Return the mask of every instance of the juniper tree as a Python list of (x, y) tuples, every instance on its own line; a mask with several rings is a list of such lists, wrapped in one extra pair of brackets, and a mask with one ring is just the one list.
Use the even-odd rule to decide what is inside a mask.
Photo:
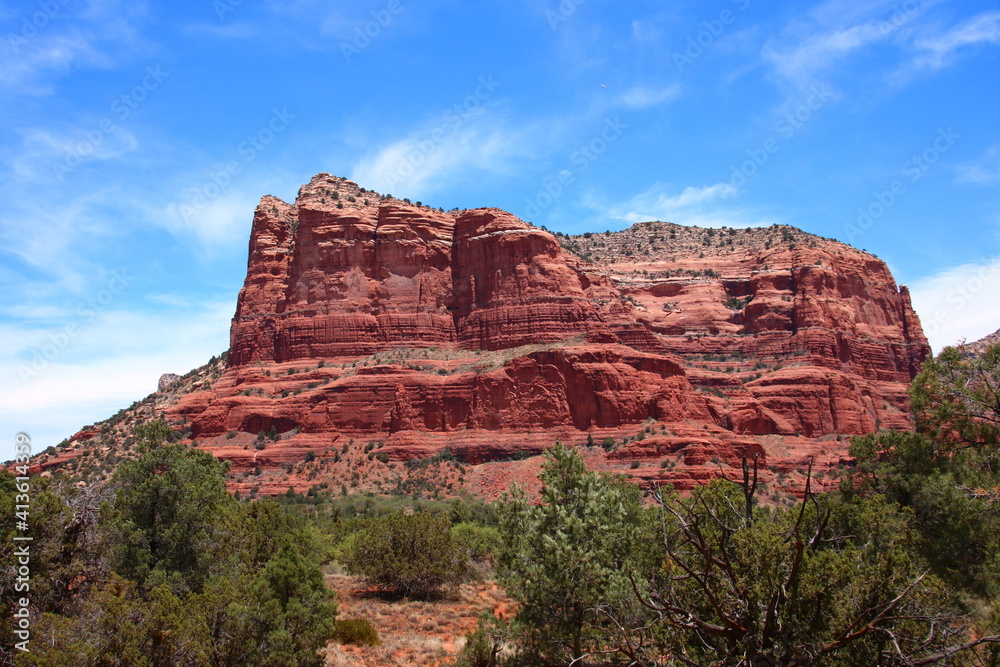
[(499, 577), (509, 594), (520, 604), (515, 626), (522, 637), (523, 661), (536, 660), (553, 664), (584, 664), (587, 655), (614, 652), (611, 625), (620, 620), (630, 624), (639, 610), (633, 595), (628, 568), (642, 522), (639, 488), (604, 474), (588, 471), (579, 453), (558, 443), (545, 454), (546, 460), (540, 476), (543, 485), (539, 504), (531, 504), (523, 488), (517, 487), (502, 499), (500, 531), (505, 545), (499, 557)]

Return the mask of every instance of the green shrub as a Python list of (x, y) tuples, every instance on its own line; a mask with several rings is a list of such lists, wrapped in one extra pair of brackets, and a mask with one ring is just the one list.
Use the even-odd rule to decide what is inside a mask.
[(364, 619), (345, 619), (336, 621), (336, 627), (334, 639), (342, 644), (347, 644), (377, 646), (381, 645), (381, 641), (376, 630), (368, 620)]
[(500, 638), (503, 633), (500, 623), (491, 612), (484, 612), (480, 618), (476, 630), (465, 634), (466, 642), (453, 667), (497, 667), (500, 663), (500, 654), (503, 647)]
[(369, 583), (385, 590), (411, 597), (426, 598), (434, 595), (444, 586), (457, 583), (466, 573), (467, 560), (452, 539), (449, 519), (420, 511), (410, 515), (399, 512), (374, 518), (367, 527), (356, 534), (345, 555), (345, 565), (349, 572), (364, 576)]
[(724, 305), (728, 308), (734, 311), (740, 311), (752, 300), (752, 296), (748, 296), (745, 300), (737, 297), (731, 296), (725, 300)]
[(452, 527), (451, 536), (454, 543), (471, 559), (482, 561), (488, 559), (492, 560), (497, 553), (501, 545), (501, 538), (498, 530), (492, 527), (470, 522), (463, 522)]

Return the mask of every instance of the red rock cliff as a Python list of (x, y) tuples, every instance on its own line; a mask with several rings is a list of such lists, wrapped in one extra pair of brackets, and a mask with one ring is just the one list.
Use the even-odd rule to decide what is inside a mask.
[[(832, 463), (843, 453), (840, 436), (870, 432), (878, 427), (908, 428), (905, 388), (929, 350), (905, 288), (898, 288), (884, 263), (867, 253), (787, 227), (746, 230), (709, 230), (646, 222), (621, 232), (570, 237), (550, 234), (495, 208), (444, 212), (367, 192), (349, 181), (321, 173), (301, 189), (294, 204), (264, 196), (254, 216), (246, 280), (231, 328), (230, 369), (208, 390), (186, 395), (167, 413), (191, 425), (193, 438), (238, 463), (250, 455), (226, 449), (226, 432), (295, 431), (267, 456), (253, 454), (253, 464), (300, 459), (302, 447), (330, 446), (341, 438), (377, 438), (393, 458), (404, 459), (449, 447), (470, 462), (502, 458), (552, 439), (672, 436), (656, 445), (619, 449), (613, 457), (661, 457), (674, 452), (694, 467), (753, 447), (775, 460), (798, 461), (821, 450)], [(664, 467), (640, 470), (639, 478), (691, 483), (708, 473)]]

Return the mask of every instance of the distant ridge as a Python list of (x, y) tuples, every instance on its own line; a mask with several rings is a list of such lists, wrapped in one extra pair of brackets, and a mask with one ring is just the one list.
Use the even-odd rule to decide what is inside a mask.
[(974, 354), (981, 354), (989, 347), (1000, 343), (1000, 328), (997, 331), (971, 343), (967, 343), (962, 346), (967, 353)]

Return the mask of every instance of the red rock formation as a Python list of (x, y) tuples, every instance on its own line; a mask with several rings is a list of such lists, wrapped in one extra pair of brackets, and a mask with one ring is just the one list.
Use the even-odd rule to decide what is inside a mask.
[(761, 449), (760, 438), (779, 437), (796, 444), (766, 453), (772, 465), (802, 460), (822, 449), (832, 466), (844, 452), (838, 436), (909, 426), (905, 388), (929, 350), (905, 288), (898, 288), (884, 263), (867, 253), (789, 228), (713, 231), (647, 222), (620, 233), (559, 238), (494, 208), (444, 213), (365, 191), (348, 181), (321, 173), (301, 189), (294, 205), (264, 196), (254, 216), (246, 280), (231, 328), (230, 369), (207, 390), (186, 395), (167, 411), (172, 418), (190, 424), (193, 438), (225, 457), (246, 462), (247, 451), (231, 452), (223, 434), (286, 431), (289, 436), (252, 461), (291, 462), (306, 448), (347, 438), (378, 438), (391, 461), (424, 456), (448, 446), (463, 460), (479, 463), (539, 449), (542, 440), (633, 434), (649, 423), (686, 435), (621, 450), (609, 459), (660, 457), (682, 444), (684, 469), (640, 468), (637, 478), (687, 484), (710, 475), (712, 458), (732, 464), (746, 451)]

